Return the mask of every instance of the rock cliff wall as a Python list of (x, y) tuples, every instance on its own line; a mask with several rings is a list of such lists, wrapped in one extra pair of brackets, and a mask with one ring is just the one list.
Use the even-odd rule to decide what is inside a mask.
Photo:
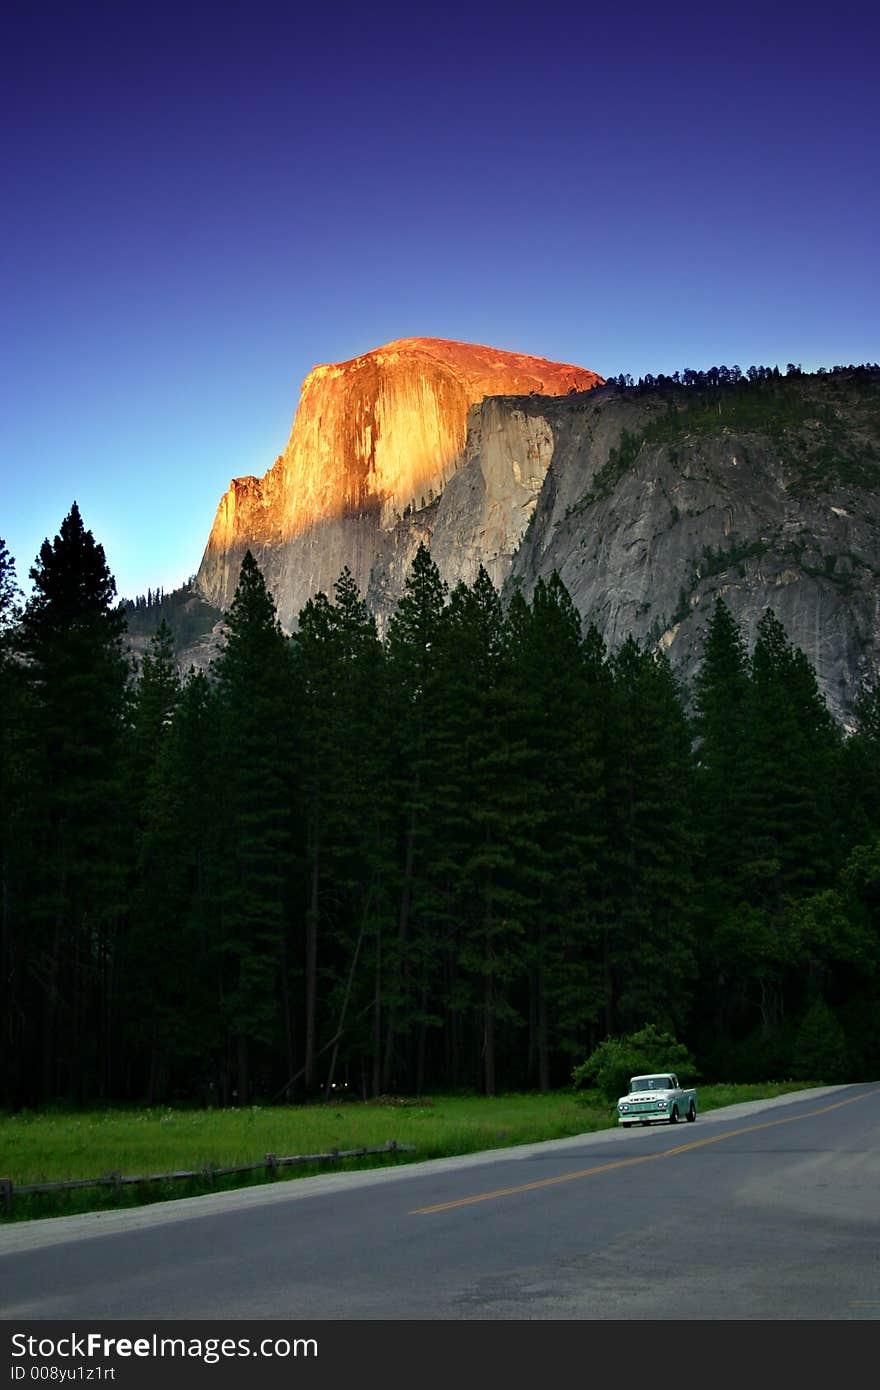
[(674, 669), (688, 686), (701, 657), (703, 632), (717, 594), (723, 596), (752, 647), (762, 612), (773, 608), (793, 642), (807, 654), (834, 716), (848, 724), (860, 681), (874, 681), (880, 672), (880, 379), (809, 376), (719, 396), (716, 407), (686, 392), (640, 396), (605, 388), (591, 397), (544, 404), (543, 417), (553, 438), (552, 456), (529, 530), (510, 565), (506, 581), (530, 594), (537, 579), (558, 570), (581, 614), (595, 623), (612, 650), (629, 635), (667, 651)]
[(860, 682), (875, 680), (880, 670), (880, 375), (862, 372), (794, 377), (715, 392), (683, 387), (639, 392), (603, 385), (594, 373), (464, 345), (417, 339), (395, 344), (341, 366), (316, 369), (306, 382), (288, 448), (264, 479), (237, 479), (221, 502), (199, 575), (200, 590), (220, 608), (230, 603), (245, 547), (251, 547), (275, 596), (282, 624), (292, 630), (302, 604), (320, 588), (329, 594), (344, 565), (351, 569), (384, 633), (420, 542), (425, 541), (447, 584), (473, 580), (481, 563), (507, 595), (516, 584), (529, 597), (539, 576), (558, 570), (583, 618), (596, 624), (611, 650), (629, 635), (665, 651), (687, 687), (695, 674), (715, 596), (722, 594), (751, 646), (761, 614), (771, 607), (811, 662), (832, 712), (847, 725)]
[(382, 627), (393, 610), (419, 541), (426, 541), (445, 581), (472, 580), (481, 562), (506, 595), (518, 585), (529, 598), (537, 579), (558, 571), (584, 619), (594, 622), (612, 651), (629, 636), (668, 652), (673, 667), (687, 688), (700, 662), (704, 629), (717, 594), (723, 596), (752, 646), (762, 612), (772, 607), (793, 642), (807, 654), (835, 718), (848, 724), (860, 682), (876, 680), (880, 669), (880, 377), (821, 377), (817, 375), (708, 396), (687, 390), (638, 394), (610, 386), (557, 399), (489, 399), (472, 409), (465, 461), (434, 506), (405, 519), (383, 539), (366, 596)]
[(244, 550), (251, 548), (274, 595), (282, 625), (292, 627), (304, 602), (320, 589), (329, 593), (345, 564), (366, 592), (377, 553), (399, 520), (432, 504), (453, 478), (464, 457), (469, 409), (485, 397), (534, 393), (551, 396), (594, 387), (602, 379), (586, 369), (473, 344), (418, 338), (401, 340), (344, 363), (316, 367), (305, 380), (287, 448), (263, 478), (235, 478), (220, 503), (196, 581), (205, 598), (222, 608), (232, 602)]

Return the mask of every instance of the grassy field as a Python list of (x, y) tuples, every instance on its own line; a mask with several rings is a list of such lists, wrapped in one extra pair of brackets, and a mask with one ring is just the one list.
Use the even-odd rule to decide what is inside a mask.
[[(0, 1117), (0, 1176), (17, 1185), (96, 1177), (115, 1172), (130, 1176), (228, 1166), (260, 1160), (268, 1153), (287, 1156), (378, 1146), (390, 1141), (415, 1147), (412, 1153), (337, 1161), (335, 1170), (402, 1164), (572, 1136), (617, 1126), (613, 1107), (595, 1093), (566, 1090), (547, 1094), (519, 1093), (489, 1098), (477, 1096), (437, 1096), (410, 1100), (204, 1110), (170, 1109), (23, 1112)], [(135, 1205), (267, 1181), (264, 1173), (223, 1178), (155, 1182), (121, 1189), (99, 1188), (56, 1194), (16, 1196), (8, 1221)], [(700, 1111), (807, 1088), (808, 1082), (783, 1082), (758, 1085), (699, 1087)], [(277, 1182), (331, 1170), (331, 1165), (324, 1163), (279, 1170)]]

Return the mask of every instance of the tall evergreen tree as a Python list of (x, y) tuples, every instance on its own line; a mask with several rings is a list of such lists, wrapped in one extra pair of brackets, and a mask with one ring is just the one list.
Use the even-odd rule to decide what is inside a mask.
[(106, 1090), (115, 1061), (107, 1029), (112, 1012), (114, 952), (122, 912), (126, 842), (122, 770), (122, 744), (126, 712), (128, 669), (122, 646), (124, 620), (114, 602), (116, 589), (103, 552), (74, 503), (53, 542), (45, 541), (30, 574), (34, 586), (22, 617), (22, 646), (34, 707), (33, 777), (38, 794), (31, 802), (33, 843), (40, 862), (37, 881), (32, 884), (32, 931), (29, 954), (30, 976), (41, 1021), (40, 1068), (42, 1097)]
[(301, 724), (296, 767), (301, 823), (298, 831), (303, 853), (303, 940), (300, 954), (303, 964), (303, 1044), (302, 1083), (307, 1095), (317, 1089), (320, 936), (327, 845), (333, 838), (332, 823), (337, 814), (335, 766), (334, 677), (332, 657), (333, 621), (330, 601), (322, 591), (306, 602), (300, 613), (293, 639), (293, 660), (297, 704), (301, 709)]
[(6, 1059), (0, 1095), (6, 1104), (16, 1104), (20, 1094), (26, 1062), (26, 1001), (22, 996), (22, 965), (27, 934), (24, 922), (24, 907), (18, 887), (22, 846), (19, 807), (28, 780), (22, 760), (22, 738), (25, 707), (24, 671), (16, 658), (15, 639), (20, 612), (20, 595), (13, 558), (0, 538), (0, 1030), (0, 1047)]
[(624, 1031), (647, 1021), (679, 1031), (688, 1015), (693, 980), (692, 751), (682, 698), (665, 656), (642, 650), (630, 636), (610, 660), (614, 683), (612, 719), (608, 734), (609, 763), (606, 880), (607, 983), (611, 1031)]
[(839, 733), (818, 690), (815, 674), (803, 652), (791, 644), (778, 617), (769, 609), (760, 620), (750, 664), (750, 695), (748, 714), (747, 776), (750, 780), (750, 823), (747, 829), (749, 856), (743, 867), (743, 909), (730, 925), (741, 960), (742, 977), (752, 980), (765, 1037), (778, 1027), (783, 1017), (786, 975), (797, 969), (787, 917), (788, 900), (830, 886), (841, 859), (834, 824), (837, 807)]
[(436, 771), (438, 728), (442, 717), (438, 677), (438, 643), (448, 590), (423, 542), (417, 549), (403, 593), (389, 622), (387, 641), (389, 705), (389, 726), (393, 729), (395, 756), (389, 765), (390, 783), (397, 810), (399, 885), (394, 940), (379, 942), (377, 999), (387, 1002), (383, 1029), (378, 1011), (375, 1020), (376, 1040), (383, 1038), (381, 1088), (388, 1091), (397, 1064), (398, 1030), (419, 1027), (415, 1088), (420, 1091), (428, 1029), (438, 1021), (438, 1013), (427, 1008), (429, 996), (437, 995), (436, 973), (442, 959), (436, 929), (443, 910), (436, 898), (437, 879), (429, 871), (436, 830)]
[(785, 893), (811, 889), (829, 880), (833, 871), (831, 826), (828, 819), (839, 733), (819, 691), (816, 677), (804, 653), (790, 643), (782, 625), (771, 609), (759, 621), (751, 665), (751, 695), (750, 718), (756, 819), (762, 833), (756, 858), (750, 869), (749, 893), (754, 904), (775, 912)]
[(452, 989), (457, 1013), (471, 1018), (477, 1029), (473, 1054), (479, 1059), (478, 1080), (487, 1095), (497, 1089), (499, 1029), (517, 1029), (524, 1021), (512, 1001), (515, 982), (524, 980), (527, 967), (524, 941), (527, 900), (516, 872), (516, 853), (522, 842), (523, 785), (517, 778), (522, 746), (512, 739), (508, 691), (503, 672), (506, 659), (504, 621), (499, 595), (482, 565), (472, 586), (456, 585), (444, 616), (442, 643), (444, 720), (437, 777), (442, 810), (435, 865), (447, 885), (448, 950), (452, 957)]
[[(243, 1104), (252, 1094), (254, 1051), (264, 1057), (283, 1035), (282, 1009), (285, 923), (285, 892), (289, 876), (291, 779), (292, 775), (290, 662), (287, 641), (278, 622), (274, 603), (251, 551), (245, 552), (233, 602), (225, 617), (223, 647), (213, 666), (217, 690), (219, 757), (224, 773), (220, 789), (223, 816), (221, 827), (223, 872), (221, 937), (228, 968), (225, 1005), (237, 1099)], [(257, 1082), (265, 1087), (269, 1076), (259, 1075)]]
[[(375, 1053), (375, 1028), (367, 1020), (375, 1014), (375, 988), (380, 942), (388, 936), (393, 900), (393, 798), (389, 777), (392, 729), (387, 715), (385, 659), (376, 624), (347, 566), (334, 584), (329, 655), (333, 682), (334, 771), (332, 830), (324, 860), (332, 885), (331, 901), (335, 919), (325, 989), (329, 1013), (326, 1026), (330, 1051), (324, 1091), (329, 1094), (339, 1061), (349, 1062), (356, 1053)], [(371, 1070), (375, 1078), (377, 1053)]]
[[(383, 718), (383, 658), (375, 624), (347, 567), (334, 585), (334, 603), (321, 592), (302, 607), (293, 641), (295, 681), (302, 710), (298, 781), (303, 857), (304, 938), (303, 942), (304, 1006), (302, 1082), (307, 1094), (317, 1090), (319, 1061), (328, 1053), (325, 1086), (329, 1086), (341, 1054), (351, 1054), (353, 1019), (375, 1014), (376, 1002), (365, 979), (375, 980), (377, 946), (387, 922), (390, 869), (390, 826), (386, 790), (387, 730)], [(378, 1057), (379, 1041), (367, 1034), (360, 1039), (364, 1050)]]
[(598, 710), (589, 678), (579, 616), (559, 575), (554, 572), (548, 581), (538, 579), (530, 608), (515, 594), (507, 613), (511, 692), (518, 735), (522, 745), (517, 767), (510, 769), (519, 787), (523, 850), (517, 857), (519, 878), (528, 897), (530, 1077), (544, 1091), (552, 1085), (554, 1057), (562, 1059), (558, 1074), (568, 1076), (573, 1060), (584, 1053), (601, 1008), (603, 983), (598, 955), (598, 858), (602, 837), (602, 789)]
[(4, 538), (0, 537), (0, 639), (5, 640), (17, 621), (20, 614), (21, 591), (17, 581), (15, 561), (8, 551)]
[(700, 1009), (708, 1035), (728, 1028), (733, 1010), (742, 1005), (744, 981), (739, 961), (728, 949), (737, 939), (740, 906), (747, 894), (748, 865), (754, 858), (756, 827), (750, 747), (751, 729), (751, 686), (749, 662), (745, 641), (724, 600), (718, 597), (705, 635), (701, 663), (694, 682), (694, 728), (696, 761), (694, 787), (695, 841), (700, 890), (696, 897), (697, 947), (701, 973)]

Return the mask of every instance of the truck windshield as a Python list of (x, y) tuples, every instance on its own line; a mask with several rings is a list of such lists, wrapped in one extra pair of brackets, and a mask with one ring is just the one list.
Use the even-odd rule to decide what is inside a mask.
[(632, 1079), (630, 1088), (631, 1092), (647, 1090), (664, 1090), (669, 1089), (669, 1077), (664, 1077), (647, 1076), (643, 1077), (636, 1077)]

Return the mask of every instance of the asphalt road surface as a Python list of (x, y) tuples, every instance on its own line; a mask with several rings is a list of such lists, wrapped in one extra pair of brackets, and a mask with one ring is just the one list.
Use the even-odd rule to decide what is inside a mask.
[(167, 1319), (619, 1320), (652, 1319), (864, 1320), (880, 1318), (880, 1084), (826, 1088), (710, 1112), (691, 1124), (620, 1130), (397, 1168), (323, 1176), (125, 1211), (15, 1224), (0, 1228), (0, 1315), (4, 1320)]

